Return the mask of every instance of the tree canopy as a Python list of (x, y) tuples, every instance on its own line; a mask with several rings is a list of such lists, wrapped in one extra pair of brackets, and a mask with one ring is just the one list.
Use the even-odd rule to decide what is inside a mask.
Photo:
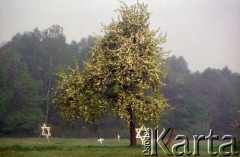
[[(166, 53), (161, 46), (165, 41), (165, 36), (160, 35), (156, 37), (158, 31), (149, 30), (149, 13), (146, 5), (138, 3), (129, 7), (124, 2), (118, 11), (120, 15), (117, 21), (113, 20), (109, 25), (104, 26), (104, 36), (97, 36), (95, 45), (90, 52), (90, 58), (86, 61), (84, 69), (80, 74), (78, 66), (74, 69), (68, 68), (68, 74), (59, 73), (60, 80), (56, 89), (56, 101), (63, 116), (71, 120), (78, 118), (81, 116), (88, 122), (94, 122), (98, 121), (100, 115), (105, 114), (109, 108), (113, 110), (113, 113), (125, 121), (131, 128), (134, 123), (141, 125), (151, 122), (158, 122), (159, 117), (168, 106), (167, 101), (161, 93), (160, 95), (160, 90), (164, 85), (161, 79), (165, 76), (166, 72), (162, 67), (164, 63), (163, 57)], [(135, 124), (134, 126), (134, 133), (135, 131)]]

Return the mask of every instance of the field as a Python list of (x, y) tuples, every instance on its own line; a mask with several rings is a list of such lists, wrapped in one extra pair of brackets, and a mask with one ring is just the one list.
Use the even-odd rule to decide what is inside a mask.
[[(140, 145), (136, 147), (132, 148), (129, 147), (129, 140), (125, 139), (121, 139), (120, 142), (116, 139), (105, 139), (102, 145), (95, 139), (82, 139), (60, 138), (50, 138), (50, 143), (47, 142), (46, 138), (0, 138), (0, 157), (143, 157), (142, 151), (144, 151)], [(209, 156), (207, 153), (207, 145), (206, 141), (201, 142), (200, 149), (200, 156)], [(159, 147), (159, 156), (164, 157), (168, 156), (162, 152)], [(215, 145), (216, 151), (217, 150), (219, 143)], [(137, 142), (140, 143), (140, 141)], [(221, 155), (216, 155), (219, 156)]]

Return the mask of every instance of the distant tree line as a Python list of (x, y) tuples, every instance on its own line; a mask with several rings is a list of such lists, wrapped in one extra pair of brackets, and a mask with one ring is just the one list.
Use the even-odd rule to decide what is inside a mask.
[(165, 79), (166, 86), (163, 92), (165, 93), (170, 102), (174, 109), (170, 111), (165, 116), (163, 120), (162, 119), (163, 124), (169, 127), (175, 127), (180, 130), (187, 134), (207, 134), (209, 131), (209, 129), (213, 129), (215, 133), (221, 134), (234, 133), (233, 125), (235, 120), (239, 119), (240, 107), (240, 75), (237, 73), (232, 73), (228, 67), (224, 67), (222, 70), (216, 69), (208, 68), (202, 72), (197, 72), (193, 73), (189, 70), (186, 62), (183, 57), (177, 57), (173, 56), (166, 59), (167, 65), (166, 70), (167, 68), (168, 73)]
[[(38, 136), (41, 132), (40, 127), (44, 121), (52, 127), (53, 136), (64, 137), (94, 137), (98, 136), (115, 137), (118, 132), (124, 137), (129, 137), (128, 130), (123, 122), (109, 113), (101, 118), (100, 125), (89, 125), (84, 123), (81, 119), (70, 124), (63, 121), (59, 116), (57, 112), (51, 104), (53, 90), (56, 84), (56, 72), (65, 65), (74, 66), (75, 61), (82, 70), (85, 62), (88, 57), (88, 53), (94, 45), (94, 38), (91, 36), (81, 39), (79, 42), (73, 41), (69, 45), (63, 33), (63, 28), (58, 25), (54, 25), (47, 29), (40, 32), (37, 28), (30, 32), (27, 32), (13, 36), (11, 41), (4, 45), (0, 49), (0, 136)], [(173, 127), (179, 132), (191, 135), (194, 134), (207, 134), (210, 128), (219, 134), (230, 133), (234, 134), (239, 127), (236, 127), (236, 120), (240, 118), (240, 74), (231, 72), (230, 68), (216, 69), (209, 68), (201, 72), (191, 72), (188, 68), (187, 63), (183, 57), (169, 56), (166, 60), (166, 68), (167, 74), (164, 81), (166, 85), (161, 92), (165, 95), (172, 107), (159, 120), (161, 127)]]

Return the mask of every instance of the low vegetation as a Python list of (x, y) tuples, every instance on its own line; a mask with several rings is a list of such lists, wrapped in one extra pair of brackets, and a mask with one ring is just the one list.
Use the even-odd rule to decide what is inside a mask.
[[(106, 157), (143, 157), (142, 153), (143, 149), (140, 145), (130, 148), (128, 139), (122, 139), (119, 141), (116, 139), (105, 139), (102, 145), (98, 142), (96, 138), (92, 139), (87, 139), (65, 138), (50, 138), (49, 144), (45, 138), (1, 138), (0, 143), (0, 156), (3, 157), (46, 157)], [(200, 156), (206, 157), (210, 155), (207, 154), (207, 142), (203, 140), (200, 144)], [(164, 157), (168, 156), (163, 153), (159, 147), (158, 148), (159, 156)], [(216, 145), (214, 145), (214, 149), (216, 152), (221, 142), (216, 142)], [(190, 151), (192, 148), (190, 146)], [(216, 156), (221, 156), (220, 154)], [(140, 141), (137, 142), (140, 143)]]

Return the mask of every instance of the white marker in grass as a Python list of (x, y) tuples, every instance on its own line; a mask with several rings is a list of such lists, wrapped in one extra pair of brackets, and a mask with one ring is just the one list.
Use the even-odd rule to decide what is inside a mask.
[[(50, 127), (47, 127), (45, 123), (44, 122), (42, 128), (41, 126), (42, 131), (41, 135), (46, 137), (49, 143), (49, 136), (51, 136), (50, 129)], [(48, 133), (45, 132), (46, 130), (47, 132)]]
[(98, 141), (102, 144), (102, 143), (104, 139), (100, 138)]
[(120, 137), (119, 133), (117, 137), (118, 141), (120, 141)]

